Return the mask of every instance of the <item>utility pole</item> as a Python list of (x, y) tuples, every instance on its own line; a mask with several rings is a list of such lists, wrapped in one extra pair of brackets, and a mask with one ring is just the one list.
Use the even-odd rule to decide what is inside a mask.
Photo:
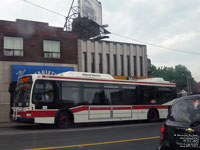
[(188, 95), (192, 94), (191, 93), (191, 83), (189, 79), (189, 76), (187, 74), (187, 83)]

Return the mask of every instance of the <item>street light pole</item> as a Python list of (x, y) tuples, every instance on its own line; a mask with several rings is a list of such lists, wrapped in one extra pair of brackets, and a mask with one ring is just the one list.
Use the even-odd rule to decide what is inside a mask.
[(187, 74), (187, 83), (188, 95), (190, 95), (190, 89), (189, 82), (189, 78)]

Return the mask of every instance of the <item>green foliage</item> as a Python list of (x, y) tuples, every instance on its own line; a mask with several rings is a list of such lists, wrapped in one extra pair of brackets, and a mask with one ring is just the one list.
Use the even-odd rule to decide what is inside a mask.
[(150, 76), (155, 77), (160, 77), (164, 79), (165, 80), (176, 83), (178, 89), (182, 89), (187, 87), (188, 83), (189, 82), (191, 86), (194, 86), (195, 82), (195, 81), (192, 76), (190, 71), (185, 66), (181, 65), (177, 65), (174, 67), (169, 67), (163, 66), (165, 67), (159, 67), (157, 68), (156, 66), (152, 65), (151, 69)]

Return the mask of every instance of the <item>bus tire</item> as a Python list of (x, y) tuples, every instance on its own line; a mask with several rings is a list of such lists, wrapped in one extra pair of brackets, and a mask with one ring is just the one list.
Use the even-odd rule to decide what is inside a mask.
[(61, 111), (58, 115), (56, 121), (56, 126), (59, 128), (67, 128), (71, 126), (72, 125), (72, 121), (71, 117), (67, 112)]
[(158, 109), (150, 109), (148, 113), (148, 114), (147, 118), (149, 122), (157, 122), (159, 119), (159, 114), (157, 110)]

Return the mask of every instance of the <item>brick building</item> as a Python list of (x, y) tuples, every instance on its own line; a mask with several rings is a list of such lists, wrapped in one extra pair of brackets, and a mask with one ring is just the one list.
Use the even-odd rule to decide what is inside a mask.
[[(10, 82), (16, 82), (16, 76), (20, 74), (21, 75), (27, 73), (31, 71), (36, 71), (33, 69), (40, 67), (40, 69), (45, 66), (49, 66), (45, 68), (61, 69), (64, 69), (65, 71), (69, 70), (73, 70), (78, 71), (77, 44), (77, 36), (75, 33), (63, 31), (63, 28), (53, 27), (49, 26), (48, 23), (35, 22), (31, 21), (21, 20), (16, 20), (16, 22), (6, 21), (0, 20), (0, 122), (5, 122), (9, 120), (10, 96), (8, 91)], [(50, 71), (45, 70), (49, 73)], [(16, 73), (16, 68), (18, 69)]]

